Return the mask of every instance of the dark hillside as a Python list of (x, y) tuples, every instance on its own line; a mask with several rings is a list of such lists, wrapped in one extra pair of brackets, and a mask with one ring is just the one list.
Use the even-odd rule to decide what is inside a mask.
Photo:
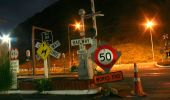
[[(170, 16), (170, 14), (168, 13), (170, 1), (166, 0), (95, 0), (96, 11), (100, 11), (106, 16), (102, 17), (97, 17), (98, 35), (98, 39), (100, 39), (110, 42), (114, 43), (112, 44), (121, 43), (131, 42), (142, 43), (146, 44), (150, 43), (150, 39), (149, 41), (150, 36), (147, 30), (144, 34), (144, 27), (140, 25), (141, 23), (145, 21), (145, 16), (151, 17), (155, 17), (155, 18), (158, 22), (160, 24), (159, 27), (155, 27), (155, 33), (153, 36), (155, 43), (159, 43), (159, 40), (160, 36), (163, 32), (168, 33), (169, 31), (169, 22), (166, 20), (169, 20)], [(38, 13), (33, 16), (17, 26), (13, 31), (13, 34), (18, 40), (16, 44), (13, 44), (13, 46), (18, 47), (21, 53), (22, 58), (24, 54), (26, 49), (31, 49), (31, 37), (32, 29), (31, 31), (32, 25), (33, 25), (49, 29), (53, 31), (54, 39), (54, 41), (59, 40), (62, 44), (58, 51), (66, 52), (68, 48), (68, 40), (67, 36), (68, 32), (68, 24), (71, 24), (75, 22), (75, 20), (79, 20), (78, 10), (82, 8), (85, 9), (87, 14), (91, 13), (90, 0), (60, 0), (60, 1), (53, 4), (41, 12)], [(85, 23), (86, 23), (86, 25), (87, 31), (91, 26), (91, 19), (87, 19)], [(70, 33), (73, 33), (72, 29)]]

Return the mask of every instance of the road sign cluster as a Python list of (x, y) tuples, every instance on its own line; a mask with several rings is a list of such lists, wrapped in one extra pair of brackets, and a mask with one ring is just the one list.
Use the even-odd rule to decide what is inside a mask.
[[(50, 45), (49, 47), (48, 44), (47, 45), (44, 41), (43, 43), (37, 42), (35, 46), (37, 49), (38, 47), (37, 54), (43, 58), (43, 59), (47, 59), (46, 58), (49, 54), (54, 57), (56, 58), (60, 58), (61, 55), (62, 54), (54, 50), (61, 45), (59, 41), (56, 41), (51, 44)], [(46, 51), (46, 55), (42, 55), (45, 53)], [(49, 51), (51, 52), (48, 52)]]
[(94, 55), (94, 60), (98, 66), (102, 68), (107, 74), (100, 75), (96, 76), (94, 76), (94, 80), (95, 84), (97, 84), (109, 82), (118, 81), (123, 80), (123, 75), (122, 71), (113, 72), (109, 73), (110, 71), (110, 70), (116, 62), (120, 56), (121, 54), (120, 52), (115, 49), (114, 49), (110, 46), (106, 45), (102, 45), (100, 46), (95, 50)]
[(115, 49), (114, 49), (111, 47), (107, 45), (101, 45), (103, 46), (99, 46), (95, 51), (94, 56), (94, 60), (96, 63), (97, 64), (104, 70), (107, 72), (110, 71), (110, 70), (112, 67), (116, 62), (120, 56), (120, 52), (119, 52)]

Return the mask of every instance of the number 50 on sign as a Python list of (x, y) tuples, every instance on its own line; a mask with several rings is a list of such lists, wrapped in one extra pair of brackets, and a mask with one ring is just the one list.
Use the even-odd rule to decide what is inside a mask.
[(111, 68), (116, 62), (120, 56), (120, 52), (119, 52), (115, 49), (114, 49), (111, 47), (107, 45), (103, 45), (99, 47), (95, 50), (95, 59), (94, 60), (96, 63), (97, 64), (103, 69), (106, 71), (109, 71)]

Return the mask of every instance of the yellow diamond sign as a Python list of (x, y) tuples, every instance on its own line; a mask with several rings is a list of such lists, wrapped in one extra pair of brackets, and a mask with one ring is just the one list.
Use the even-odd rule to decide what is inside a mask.
[(38, 50), (37, 49), (37, 54), (43, 59), (45, 60), (47, 58), (51, 51), (51, 49), (44, 41), (40, 46)]

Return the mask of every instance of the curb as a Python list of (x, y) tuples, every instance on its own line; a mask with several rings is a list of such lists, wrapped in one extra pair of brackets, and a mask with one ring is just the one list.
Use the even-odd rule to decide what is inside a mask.
[(168, 66), (158, 65), (156, 62), (155, 66), (162, 68), (170, 68), (170, 66)]
[(80, 90), (56, 90), (48, 91), (44, 91), (40, 93), (36, 90), (12, 90), (0, 92), (0, 94), (38, 94), (36, 93), (43, 94), (51, 94), (66, 95), (85, 95), (96, 94), (100, 92), (101, 91), (101, 87), (99, 87), (94, 89)]

